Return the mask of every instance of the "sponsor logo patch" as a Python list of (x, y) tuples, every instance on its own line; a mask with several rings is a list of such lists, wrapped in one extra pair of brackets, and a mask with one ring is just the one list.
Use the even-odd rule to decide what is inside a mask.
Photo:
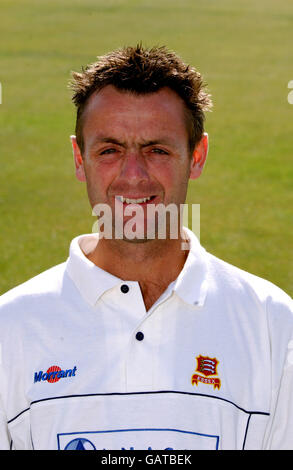
[(218, 449), (219, 441), (219, 436), (217, 435), (198, 433), (194, 431), (171, 428), (125, 428), (121, 429), (107, 429), (95, 431), (89, 431), (62, 433), (57, 434), (58, 450), (119, 450), (123, 451), (134, 450), (146, 450), (151, 451), (156, 449), (167, 450), (191, 450), (200, 449), (211, 450)]
[(194, 370), (200, 374), (196, 373), (192, 375), (191, 380), (192, 385), (200, 383), (208, 384), (213, 385), (214, 389), (220, 389), (221, 383), (220, 378), (216, 377), (210, 377), (217, 375), (217, 367), (219, 362), (216, 358), (212, 358), (205, 356), (200, 355), (196, 357), (197, 363), (197, 368)]
[(54, 383), (58, 381), (63, 378), (65, 378), (74, 377), (76, 373), (77, 367), (75, 366), (71, 369), (62, 370), (59, 366), (54, 365), (50, 367), (49, 367), (47, 371), (45, 372), (41, 371), (37, 372), (35, 372), (34, 377), (34, 383), (44, 381), (46, 381), (50, 383)]

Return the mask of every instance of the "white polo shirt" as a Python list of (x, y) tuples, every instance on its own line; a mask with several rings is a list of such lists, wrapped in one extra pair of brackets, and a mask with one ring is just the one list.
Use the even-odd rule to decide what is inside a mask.
[(119, 279), (94, 265), (85, 255), (94, 249), (98, 239), (96, 234), (81, 235), (72, 241), (67, 261), (48, 270), (1, 296), (0, 301), (0, 330), (1, 352), (0, 387), (0, 449), (146, 449), (293, 449), (293, 300), (281, 290), (269, 282), (247, 273), (216, 258), (203, 249), (192, 232), (186, 229), (190, 242), (190, 251), (182, 272), (152, 307), (146, 311), (138, 282)]

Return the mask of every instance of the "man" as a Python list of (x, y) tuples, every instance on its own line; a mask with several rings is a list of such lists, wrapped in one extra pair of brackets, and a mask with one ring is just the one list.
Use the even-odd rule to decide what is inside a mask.
[[(5, 449), (272, 449), (293, 448), (292, 378), (293, 314), (292, 299), (271, 283), (230, 265), (207, 253), (190, 230), (181, 227), (176, 238), (172, 231), (172, 221), (180, 221), (189, 179), (197, 179), (201, 174), (208, 151), (207, 135), (204, 131), (204, 113), (211, 105), (210, 97), (205, 91), (200, 74), (163, 46), (147, 50), (140, 45), (113, 51), (73, 76), (74, 101), (77, 107), (76, 136), (71, 136), (77, 178), (86, 183), (90, 203), (94, 211), (101, 206), (107, 215), (100, 226), (101, 232), (78, 236), (71, 242), (69, 259), (2, 295), (0, 303), (1, 371), (1, 447)], [(165, 237), (159, 237), (162, 222), (151, 208), (171, 206), (179, 209), (165, 219)], [(128, 229), (134, 213), (138, 213), (134, 225)]]

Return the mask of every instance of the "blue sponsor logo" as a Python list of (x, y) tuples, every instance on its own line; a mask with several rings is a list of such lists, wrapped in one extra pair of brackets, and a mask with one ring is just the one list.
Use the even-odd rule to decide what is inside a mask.
[(37, 372), (35, 372), (34, 377), (34, 383), (44, 381), (46, 381), (50, 383), (54, 383), (58, 381), (62, 378), (65, 378), (74, 377), (76, 372), (77, 368), (75, 365), (73, 369), (62, 370), (59, 366), (50, 366), (46, 372), (41, 371)]

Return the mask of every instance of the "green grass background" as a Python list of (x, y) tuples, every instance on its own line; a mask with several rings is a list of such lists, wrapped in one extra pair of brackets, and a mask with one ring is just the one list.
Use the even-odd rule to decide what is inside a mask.
[(293, 188), (293, 131), (293, 106), (288, 103), (288, 82), (293, 79), (293, 0), (16, 0), (1, 0), (0, 81), (2, 85), (2, 103), (0, 107), (0, 294), (67, 258), (70, 240), (79, 234), (91, 232), (94, 221), (87, 198), (85, 186), (75, 179), (69, 136), (74, 132), (75, 112), (67, 85), (71, 70), (78, 70), (97, 56), (124, 45), (133, 45), (142, 40), (146, 46), (166, 45), (201, 71), (214, 100), (214, 111), (207, 116), (206, 129), (210, 136), (210, 147), (207, 165), (200, 179), (190, 183), (187, 202), (201, 204), (201, 241), (208, 251), (229, 262), (275, 283), (293, 296)]

